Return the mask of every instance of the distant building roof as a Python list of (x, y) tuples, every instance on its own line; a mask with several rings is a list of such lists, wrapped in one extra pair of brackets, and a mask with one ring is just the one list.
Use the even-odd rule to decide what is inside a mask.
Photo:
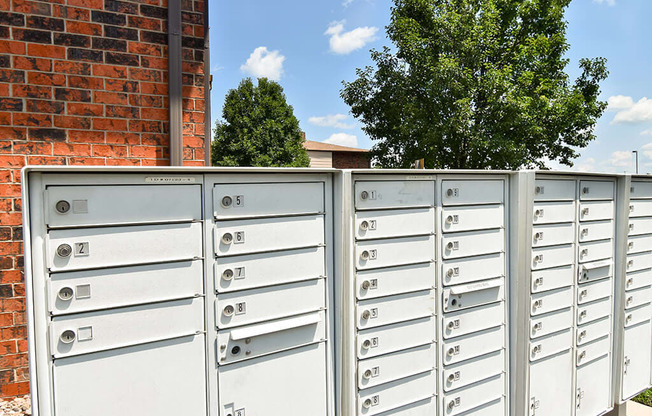
[(364, 153), (369, 152), (369, 150), (336, 145), (331, 144), (322, 142), (318, 142), (309, 140), (305, 140), (303, 143), (304, 148), (309, 151), (339, 152), (359, 152)]

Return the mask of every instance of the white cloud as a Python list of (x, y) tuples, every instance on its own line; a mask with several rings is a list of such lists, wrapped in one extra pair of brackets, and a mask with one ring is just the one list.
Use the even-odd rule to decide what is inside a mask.
[(616, 167), (628, 167), (632, 166), (633, 160), (633, 154), (628, 151), (614, 151), (609, 160), (610, 165)]
[(347, 124), (343, 122), (345, 120), (349, 117), (345, 114), (335, 114), (317, 117), (319, 116), (314, 116), (309, 118), (309, 123), (319, 126), (324, 127), (333, 127), (343, 129), (351, 129), (356, 126), (352, 124)]
[(617, 96), (612, 96), (608, 98), (608, 110), (619, 110), (628, 109), (634, 106), (634, 102), (632, 98), (633, 97), (621, 95), (615, 95)]
[(265, 77), (278, 82), (283, 74), (283, 62), (285, 61), (286, 57), (280, 54), (279, 50), (270, 51), (264, 46), (260, 46), (255, 49), (245, 63), (240, 67), (241, 71), (248, 73), (255, 77)]
[(366, 44), (375, 40), (378, 28), (374, 27), (359, 27), (347, 32), (344, 31), (344, 20), (337, 22), (332, 22), (324, 34), (330, 36), (329, 45), (330, 43), (330, 51), (339, 54), (348, 54), (365, 46)]
[(643, 131), (640, 134), (640, 135), (645, 136), (652, 136), (652, 129), (647, 129)]
[(616, 2), (615, 0), (592, 0), (596, 3), (601, 4), (606, 4), (610, 6), (615, 6)]
[(342, 2), (342, 6), (346, 8), (347, 7), (355, 1), (356, 0), (345, 0)]
[(346, 133), (336, 133), (331, 135), (328, 139), (324, 140), (325, 143), (350, 147), (358, 147), (357, 137), (355, 135), (351, 135)]
[(643, 146), (642, 145), (643, 153), (647, 158), (652, 159), (652, 143), (649, 143)]
[(582, 160), (581, 162), (574, 165), (574, 170), (581, 172), (591, 172), (596, 170), (595, 168), (595, 164), (596, 160), (593, 158), (587, 158), (586, 160)]
[(631, 97), (621, 96), (609, 97), (609, 108), (613, 110), (619, 110), (614, 117), (611, 123), (613, 124), (626, 123), (636, 123), (652, 121), (652, 100), (645, 97), (641, 98), (638, 102), (634, 102)]

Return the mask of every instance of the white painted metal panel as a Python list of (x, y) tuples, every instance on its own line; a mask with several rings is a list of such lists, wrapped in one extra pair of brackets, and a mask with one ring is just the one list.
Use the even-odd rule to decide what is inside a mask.
[(306, 216), (223, 221), (217, 222), (214, 231), (215, 253), (218, 257), (222, 256), (291, 249), (317, 246), (324, 244), (324, 217), (320, 215), (310, 215)]
[(442, 194), (441, 198), (443, 206), (456, 205), (494, 204), (502, 204), (504, 201), (504, 180), (442, 180)]
[(652, 198), (652, 182), (646, 181), (632, 181), (630, 188), (630, 198), (634, 199), (635, 198), (648, 198), (646, 199)]
[(421, 345), (429, 344), (436, 341), (435, 330), (435, 323), (434, 318), (425, 318), (367, 330), (359, 331), (356, 338), (357, 355), (359, 359), (369, 358)]
[(629, 230), (628, 235), (632, 236), (635, 235), (652, 234), (652, 220), (646, 217), (644, 218), (629, 218)]
[(575, 228), (572, 223), (564, 223), (560, 224), (534, 225), (532, 233), (532, 246), (536, 247), (569, 244), (574, 241), (575, 233)]
[(444, 391), (448, 392), (503, 373), (505, 370), (505, 350), (500, 350), (467, 361), (446, 367), (442, 373), (443, 387)]
[(417, 416), (436, 415), (437, 411), (437, 401), (434, 396), (408, 405), (379, 414), (379, 416)]
[(504, 278), (483, 281), (450, 287), (443, 290), (443, 308), (444, 312), (448, 312), (462, 309), (466, 309), (477, 306), (504, 300), (505, 295), (504, 284)]
[(532, 269), (535, 270), (555, 267), (573, 264), (574, 260), (574, 252), (573, 245), (569, 244), (570, 245), (536, 248), (532, 249)]
[(627, 257), (626, 269), (628, 273), (630, 272), (642, 270), (652, 268), (652, 252), (641, 252), (643, 253), (629, 254), (628, 253)]
[(576, 354), (576, 361), (578, 366), (588, 363), (596, 359), (605, 355), (609, 354), (611, 345), (611, 339), (608, 335), (592, 342), (581, 345), (577, 347)]
[(600, 220), (610, 220), (615, 218), (615, 210), (613, 201), (584, 201), (580, 203), (579, 216), (580, 222)]
[(194, 415), (206, 415), (206, 393), (204, 335), (197, 335), (130, 347), (55, 360), (53, 365), (54, 391), (54, 414), (62, 416), (113, 416), (117, 415), (130, 416), (155, 415), (159, 416)]
[(356, 265), (359, 270), (392, 266), (430, 262), (435, 260), (435, 240), (434, 236), (417, 236), (415, 237), (399, 238), (383, 240), (360, 241), (356, 243)]
[(273, 285), (313, 279), (325, 276), (325, 247), (310, 247), (302, 249), (228, 257), (219, 257), (214, 266), (215, 287), (218, 292), (222, 293)]
[(505, 276), (505, 257), (504, 253), (497, 253), (488, 255), (467, 258), (453, 259), (449, 259), (442, 262), (442, 278), (444, 286), (469, 283), (481, 280), (492, 278)]
[(582, 180), (584, 181), (580, 181), (579, 188), (580, 200), (612, 200), (614, 196), (615, 185), (613, 181)]
[(356, 213), (355, 226), (355, 238), (359, 240), (367, 239), (395, 237), (418, 235), (427, 235), (435, 233), (435, 212), (434, 208), (419, 208), (417, 209), (375, 211), (360, 211)]
[(504, 316), (505, 310), (503, 302), (500, 302), (471, 309), (448, 313), (443, 318), (443, 335), (445, 339), (467, 334), (500, 325), (504, 323)]
[(578, 239), (580, 242), (601, 240), (613, 238), (614, 236), (614, 228), (612, 220), (608, 220), (604, 221), (598, 221), (586, 223), (580, 223), (578, 231)]
[(435, 288), (435, 263), (431, 262), (412, 265), (372, 270), (362, 271), (356, 272), (357, 299), (368, 299), (375, 298), (397, 294), (417, 291)]
[(446, 340), (442, 346), (443, 356), (443, 362), (446, 366), (467, 360), (482, 355), (500, 350), (505, 347), (505, 327), (501, 325), (488, 330), (476, 332), (463, 336), (452, 339)]
[(536, 293), (573, 285), (575, 278), (574, 269), (574, 265), (569, 265), (550, 269), (536, 270), (531, 272), (531, 292)]
[(202, 257), (202, 223), (184, 223), (182, 224), (165, 224), (146, 226), (137, 226), (51, 230), (48, 234), (46, 246), (48, 268), (52, 271), (63, 271), (139, 264), (192, 259)]
[(536, 416), (573, 415), (573, 379), (571, 375), (574, 369), (573, 356), (571, 349), (559, 354), (535, 362), (530, 364), (529, 379), (529, 393), (528, 402), (530, 409), (529, 416)]
[(216, 219), (228, 219), (244, 217), (257, 217), (283, 215), (317, 214), (324, 212), (324, 182), (279, 182), (277, 183), (249, 183), (227, 184), (216, 184), (213, 189), (213, 214)]
[(601, 280), (590, 283), (582, 284), (577, 288), (577, 298), (578, 304), (582, 304), (607, 297), (612, 296), (613, 287), (613, 283), (611, 278)]
[(133, 185), (121, 186), (99, 185), (97, 186), (49, 186), (45, 191), (45, 222), (51, 228), (127, 224), (134, 223), (179, 222), (201, 220), (201, 185)]
[(644, 287), (627, 291), (625, 295), (625, 308), (628, 309), (637, 307), (652, 302), (652, 286), (648, 286)]
[(610, 356), (607, 355), (599, 359), (577, 369), (576, 394), (576, 416), (593, 416), (602, 414), (612, 407), (611, 382), (611, 363)]
[(216, 324), (218, 328), (227, 328), (296, 315), (320, 310), (326, 307), (326, 290), (324, 278), (312, 280), (237, 292), (227, 293), (219, 295), (215, 303)]
[(418, 375), (377, 386), (359, 392), (358, 397), (358, 415), (377, 415), (383, 412), (390, 410), (434, 396), (436, 391), (436, 372), (430, 371)]
[(628, 242), (627, 253), (630, 254), (638, 253), (652, 250), (652, 237), (651, 233), (646, 235), (634, 236), (628, 236)]
[(448, 416), (457, 415), (493, 401), (501, 397), (505, 394), (505, 386), (504, 375), (497, 376), (469, 386), (458, 389), (453, 392), (447, 394), (442, 398), (443, 408), (443, 414)]
[(574, 318), (573, 309), (570, 307), (568, 308), (550, 313), (537, 316), (530, 319), (530, 337), (533, 339), (554, 333), (573, 326), (573, 322)]
[(48, 280), (48, 290), (49, 310), (52, 315), (89, 311), (192, 297), (203, 293), (203, 265), (200, 260), (107, 269), (57, 273), (51, 274)]
[(355, 205), (356, 209), (372, 209), (395, 208), (424, 207), (431, 207), (435, 205), (434, 187), (435, 183), (431, 180), (408, 180), (404, 181), (355, 181)]
[(645, 322), (649, 320), (652, 313), (652, 306), (649, 304), (638, 307), (630, 309), (626, 311), (625, 316), (625, 327), (629, 328), (640, 323)]
[(579, 271), (578, 274), (578, 283), (584, 283), (602, 279), (613, 276), (613, 261), (610, 259), (606, 260), (602, 260), (588, 263), (584, 263), (578, 266)]
[(251, 415), (324, 416), (328, 415), (327, 356), (325, 343), (319, 343), (271, 355), (222, 366), (218, 371), (219, 416)]
[(502, 252), (505, 250), (505, 238), (503, 229), (494, 229), (490, 230), (445, 234), (442, 238), (442, 250), (444, 259), (466, 257)]
[(543, 179), (538, 179), (535, 181), (534, 200), (537, 201), (552, 201), (575, 200), (575, 191), (576, 185), (574, 180)]
[[(630, 218), (637, 217), (648, 217), (652, 216), (652, 201), (648, 200), (630, 200), (629, 216)], [(649, 196), (652, 197), (652, 194)]]
[(536, 224), (562, 223), (567, 222), (573, 222), (575, 219), (575, 201), (556, 201), (554, 202), (535, 202), (533, 210), (533, 223)]
[(57, 358), (106, 350), (188, 335), (204, 331), (204, 302), (202, 297), (116, 309), (61, 316), (53, 318), (49, 328), (50, 350), (53, 356)]
[(610, 334), (611, 328), (611, 321), (610, 317), (606, 317), (601, 319), (585, 325), (580, 326), (576, 330), (576, 339), (577, 345), (582, 345), (587, 343), (598, 339), (602, 337)]
[(647, 286), (652, 284), (652, 269), (639, 270), (641, 271), (630, 272), (626, 274), (626, 290), (628, 291)]
[(651, 367), (652, 363), (651, 358), (652, 349), (649, 344), (646, 346), (646, 340), (652, 339), (652, 325), (649, 321), (644, 323), (634, 326), (625, 329), (623, 341), (624, 345), (624, 357), (622, 390), (621, 399), (626, 400), (640, 392), (650, 387), (651, 373)]
[(222, 330), (217, 333), (217, 352), (219, 365), (224, 365), (273, 353), (326, 340), (326, 319), (324, 310), (311, 313), (242, 327), (234, 329)]
[(435, 299), (435, 290), (408, 293), (376, 299), (372, 299), (359, 301), (356, 310), (356, 321), (358, 329), (365, 329), (415, 319), (426, 317), (434, 315)]
[(443, 232), (455, 232), (496, 228), (504, 228), (504, 207), (501, 205), (482, 205), (480, 206), (463, 206), (443, 207), (441, 215), (441, 226)]
[[(484, 404), (469, 411), (459, 415), (460, 416), (504, 416), (506, 413), (505, 402), (505, 398), (502, 397), (494, 401)], [(426, 416), (432, 415), (431, 413)]]
[(366, 359), (358, 362), (357, 369), (358, 389), (364, 389), (418, 374), (435, 369), (436, 347), (434, 343), (378, 357)]
[(613, 257), (613, 240), (605, 240), (581, 243), (579, 244), (578, 253), (578, 260), (580, 263), (596, 261)]
[(606, 298), (600, 300), (578, 306), (577, 311), (577, 323), (578, 325), (590, 322), (606, 316), (609, 316), (612, 312), (612, 303), (611, 298)]
[(540, 338), (530, 341), (530, 345), (529, 349), (530, 355), (530, 361), (537, 361), (570, 349), (573, 347), (573, 330), (569, 327), (568, 329)]
[(564, 287), (562, 288), (544, 292), (539, 292), (535, 294), (531, 295), (531, 305), (530, 312), (532, 316), (536, 316), (557, 310), (566, 308), (572, 306), (574, 302), (573, 299), (573, 287)]

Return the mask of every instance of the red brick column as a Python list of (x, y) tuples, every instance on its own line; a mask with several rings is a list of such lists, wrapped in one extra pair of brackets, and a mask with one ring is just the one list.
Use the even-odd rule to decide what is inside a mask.
[[(169, 165), (167, 50), (167, 0), (52, 0), (46, 1), (0, 0), (0, 398), (29, 393), (24, 299), (20, 186), (20, 169), (27, 164), (88, 165)], [(183, 0), (183, 123), (184, 165), (204, 165), (204, 24), (203, 20), (204, 0)]]

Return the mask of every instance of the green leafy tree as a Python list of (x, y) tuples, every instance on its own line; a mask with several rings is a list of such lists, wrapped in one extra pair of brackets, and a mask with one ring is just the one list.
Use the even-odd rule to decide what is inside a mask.
[(545, 168), (544, 159), (572, 166), (572, 160), (580, 155), (578, 151), (595, 138), (593, 132), (595, 124), (606, 108), (606, 103), (598, 100), (600, 82), (607, 78), (606, 59), (600, 58), (579, 60), (581, 75), (573, 83), (565, 72), (568, 61), (564, 56), (567, 51), (565, 11), (571, 0), (395, 0), (387, 33), (395, 48), (370, 51), (376, 66), (357, 70), (357, 79), (344, 85), (340, 95), (351, 108), (352, 114), (364, 123), (364, 130), (375, 143), (371, 153), (380, 167), (408, 167), (415, 160), (425, 158), (426, 168), (474, 168), (515, 169), (523, 167)]
[(288, 105), (282, 87), (276, 82), (259, 77), (257, 87), (249, 77), (242, 80), (237, 88), (229, 90), (226, 96), (222, 115), (223, 121), (217, 121), (214, 131), (214, 140), (212, 144), (212, 166), (219, 166), (308, 167), (310, 161), (307, 153), (302, 144), (303, 140), (298, 120), (294, 115), (292, 106)]

